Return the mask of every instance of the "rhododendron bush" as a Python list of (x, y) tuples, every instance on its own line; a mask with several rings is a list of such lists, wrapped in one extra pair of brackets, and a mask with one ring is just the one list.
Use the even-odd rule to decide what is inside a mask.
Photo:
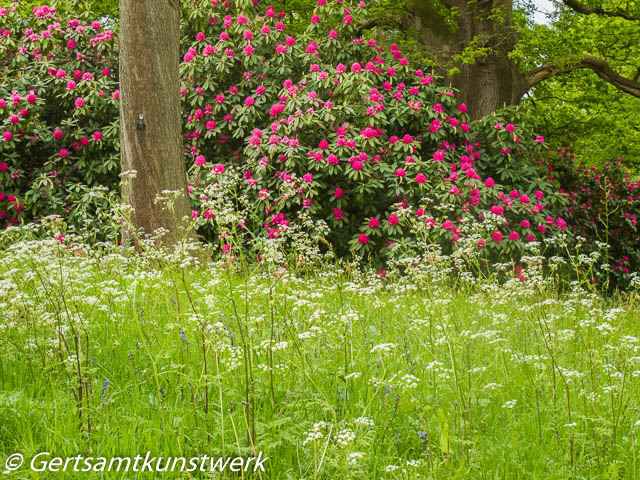
[[(267, 242), (292, 240), (302, 232), (322, 236), (338, 255), (412, 256), (437, 243), (445, 253), (462, 252), (467, 261), (517, 258), (530, 253), (532, 244), (547, 255), (574, 254), (576, 248), (601, 248), (613, 274), (622, 277), (637, 268), (639, 261), (637, 219), (640, 192), (616, 160), (603, 172), (578, 169), (567, 155), (550, 152), (547, 145), (515, 111), (469, 124), (466, 108), (438, 78), (408, 62), (396, 45), (378, 45), (375, 40), (359, 37), (358, 22), (365, 15), (366, 3), (319, 0), (305, 33), (294, 37), (287, 32), (284, 15), (259, 2), (244, 0), (233, 3), (210, 0), (183, 3), (183, 62), (181, 66), (186, 158), (195, 220), (202, 235), (223, 245), (222, 254), (250, 247), (258, 257)], [(114, 194), (118, 180), (118, 99), (116, 39), (111, 29), (88, 18), (59, 18), (53, 8), (41, 7), (25, 13), (15, 6), (0, 9), (0, 57), (3, 61), (0, 79), (1, 183), (0, 214), (7, 225), (55, 212), (88, 222), (106, 206), (108, 193), (93, 187), (105, 186)], [(103, 217), (99, 229), (108, 228)]]

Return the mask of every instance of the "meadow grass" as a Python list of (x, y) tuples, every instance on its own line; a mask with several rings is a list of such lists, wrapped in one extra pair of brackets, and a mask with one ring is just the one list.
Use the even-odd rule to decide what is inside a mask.
[[(199, 265), (191, 258), (178, 261), (85, 249), (67, 249), (55, 240), (18, 242), (3, 252), (0, 267), (0, 462), (17, 451), (24, 455), (26, 465), (6, 478), (261, 478), (266, 479), (617, 478), (636, 479), (640, 474), (637, 433), (640, 428), (640, 313), (633, 293), (612, 300), (575, 286), (560, 296), (537, 271), (526, 271), (527, 281), (435, 281), (427, 275), (386, 276), (343, 265), (310, 270), (269, 272), (258, 265), (241, 270), (218, 264)], [(155, 456), (267, 456), (265, 472), (169, 473), (39, 473), (28, 470), (29, 460), (40, 451), (56, 456), (133, 456), (150, 452)]]

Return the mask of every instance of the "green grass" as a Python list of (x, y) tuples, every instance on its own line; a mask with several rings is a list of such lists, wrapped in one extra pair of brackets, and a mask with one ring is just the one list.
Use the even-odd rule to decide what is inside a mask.
[(23, 467), (6, 478), (249, 478), (280, 479), (559, 478), (637, 478), (640, 474), (637, 434), (640, 427), (640, 312), (633, 294), (613, 301), (577, 288), (559, 297), (535, 271), (525, 272), (528, 281), (437, 283), (420, 276), (378, 278), (374, 272), (342, 271), (336, 267), (309, 272), (268, 274), (257, 268), (241, 274), (215, 264), (203, 266), (162, 262), (147, 258), (66, 250), (56, 241), (19, 243), (3, 252), (0, 267), (0, 461), (19, 451), (28, 461), (40, 451), (59, 457), (136, 456), (251, 456), (260, 451), (268, 457), (265, 473), (179, 474), (37, 473)]

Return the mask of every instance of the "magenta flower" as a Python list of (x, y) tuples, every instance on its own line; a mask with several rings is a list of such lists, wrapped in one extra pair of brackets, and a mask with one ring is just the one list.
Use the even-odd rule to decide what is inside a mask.
[(378, 227), (380, 223), (379, 219), (375, 218), (377, 217), (373, 217), (369, 220), (368, 225), (369, 227), (373, 229), (379, 228)]
[(502, 242), (503, 238), (503, 236), (501, 232), (497, 231), (492, 234), (492, 238), (494, 241), (494, 242), (498, 244)]
[(398, 225), (399, 221), (399, 219), (395, 214), (391, 214), (388, 219), (388, 223), (389, 225), (394, 226)]
[(75, 99), (75, 107), (78, 108), (78, 109), (83, 107), (84, 105), (85, 107), (85, 102), (83, 98), (79, 97)]
[(356, 160), (354, 162), (353, 160), (352, 166), (353, 170), (360, 171), (363, 169), (363, 164), (361, 161), (357, 160)]
[(424, 174), (420, 173), (418, 173), (415, 179), (415, 180), (418, 184), (422, 184), (426, 183), (426, 177)]
[(204, 165), (206, 162), (206, 158), (203, 156), (205, 155), (198, 155), (195, 160), (195, 165), (198, 166)]
[(343, 210), (338, 208), (334, 208), (333, 213), (335, 220), (342, 220), (343, 218)]
[(336, 199), (340, 199), (343, 198), (343, 190), (340, 188), (336, 188), (334, 191), (334, 196)]
[(507, 124), (505, 127), (505, 129), (506, 131), (511, 133), (515, 131), (515, 126), (512, 124)]
[(271, 117), (275, 117), (282, 113), (284, 111), (285, 105), (281, 104), (274, 104), (270, 109), (270, 115)]
[(367, 244), (369, 242), (369, 238), (366, 234), (362, 233), (363, 234), (360, 234), (358, 238), (358, 242), (363, 245)]
[(404, 169), (402, 168), (398, 168), (395, 172), (395, 176), (398, 177), (405, 177), (406, 175), (406, 173)]
[(503, 207), (499, 206), (492, 206), (490, 209), (491, 213), (495, 215), (502, 216), (504, 212), (504, 211)]
[(511, 231), (509, 235), (509, 239), (513, 241), (516, 241), (520, 239), (519, 233), (515, 231)]

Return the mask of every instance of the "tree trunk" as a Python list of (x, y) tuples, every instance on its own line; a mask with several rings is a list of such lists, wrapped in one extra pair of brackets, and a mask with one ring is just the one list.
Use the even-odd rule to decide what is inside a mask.
[[(404, 20), (404, 27), (410, 26), (418, 32), (418, 39), (439, 66), (438, 73), (444, 76), (451, 85), (459, 90), (458, 99), (468, 105), (469, 114), (474, 120), (483, 117), (507, 105), (518, 104), (527, 89), (525, 76), (518, 71), (517, 65), (510, 60), (508, 55), (515, 47), (517, 38), (512, 22), (513, 0), (480, 0), (473, 2), (462, 0), (443, 0), (444, 5), (457, 10), (457, 27), (455, 31), (444, 22), (437, 9), (433, 0), (416, 0), (413, 10)], [(460, 72), (449, 76), (447, 71), (455, 66)], [(460, 56), (474, 60), (470, 63), (460, 62)]]
[[(180, 19), (179, 0), (120, 0), (120, 91), (121, 167), (123, 172), (134, 170), (136, 174), (134, 178), (125, 179), (122, 190), (123, 202), (133, 207), (132, 222), (136, 230), (149, 234), (165, 232), (160, 243), (172, 246), (183, 237), (186, 217), (190, 217), (190, 210), (185, 163), (183, 154), (179, 66), (180, 58)], [(166, 191), (177, 192), (178, 196), (170, 205), (155, 199), (160, 195), (167, 197)], [(135, 232), (124, 231), (125, 240), (132, 237), (136, 241)]]

